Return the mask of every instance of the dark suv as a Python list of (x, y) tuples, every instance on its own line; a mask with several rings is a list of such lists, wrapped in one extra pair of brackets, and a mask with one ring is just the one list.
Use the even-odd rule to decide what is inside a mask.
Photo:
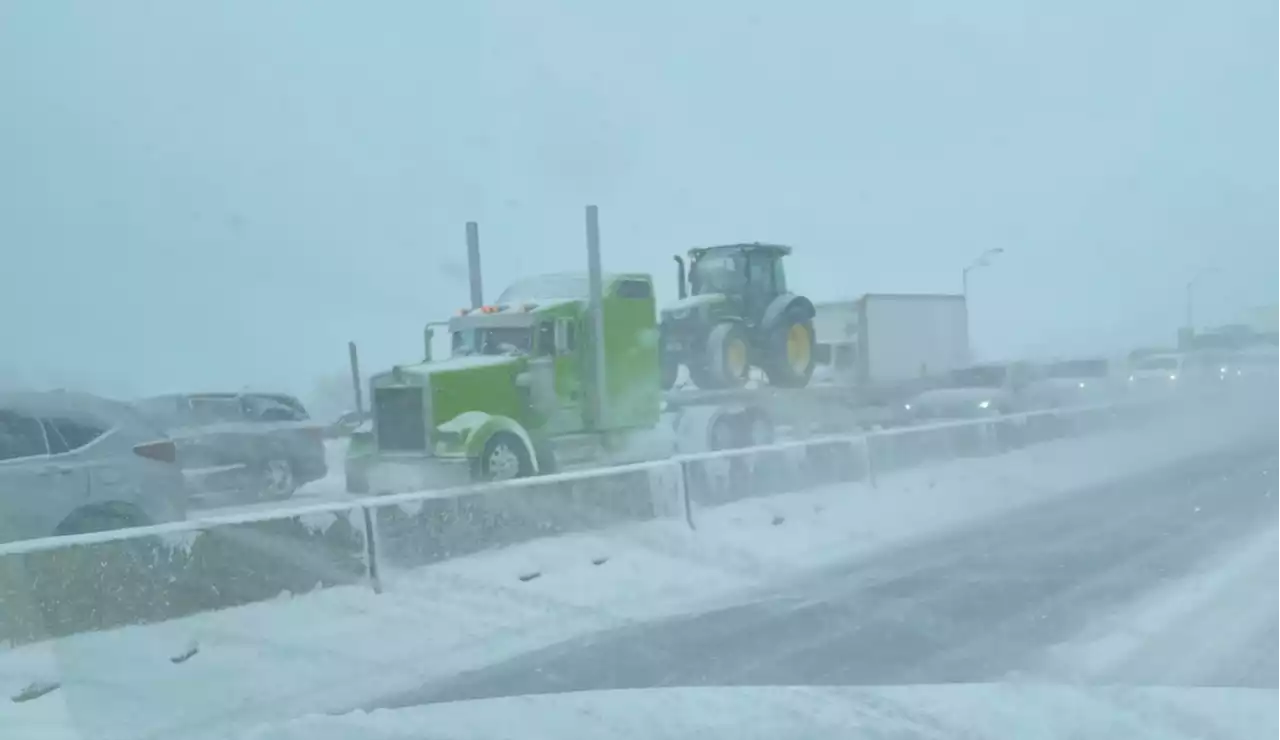
[(298, 399), (285, 393), (178, 393), (138, 401), (137, 409), (163, 427), (178, 445), (178, 459), (196, 492), (232, 493), (257, 499), (278, 500), (288, 498), (301, 486), (325, 476), (324, 426), (313, 422)]

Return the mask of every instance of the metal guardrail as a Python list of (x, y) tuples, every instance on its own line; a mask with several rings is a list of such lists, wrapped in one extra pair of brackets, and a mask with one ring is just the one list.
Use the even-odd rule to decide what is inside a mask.
[(350, 512), (365, 508), (376, 508), (434, 500), (480, 495), (504, 489), (614, 477), (631, 472), (646, 472), (693, 463), (753, 456), (763, 453), (805, 448), (834, 443), (865, 445), (869, 438), (883, 438), (954, 429), (975, 429), (1017, 422), (1024, 419), (1059, 417), (1150, 404), (1132, 403), (1103, 404), (1032, 411), (981, 419), (948, 421), (878, 430), (851, 435), (828, 435), (758, 446), (697, 453), (680, 454), (657, 460), (564, 472), (535, 477), (395, 494), (371, 495), (343, 501), (207, 516), (176, 522), (71, 535), (52, 536), (0, 544), (0, 556), (36, 552), (71, 546), (202, 531), (218, 526), (255, 523), (317, 514)]
[(875, 487), (879, 473), (962, 455), (992, 455), (1027, 444), (1044, 439), (1091, 431), (1090, 418), (1110, 424), (1127, 409), (1150, 408), (1150, 403), (1123, 403), (1035, 411), (1012, 415), (785, 442), (758, 447), (681, 455), (654, 461), (447, 489), (367, 497), (355, 500), (207, 517), (175, 523), (0, 544), (0, 597), (8, 613), (0, 614), (0, 640), (23, 641), (54, 635), (165, 619), (272, 598), (284, 590), (297, 593), (325, 586), (364, 581), (380, 593), (384, 567), (411, 568), (534, 539), (660, 518), (681, 518), (695, 530), (698, 510), (742, 499), (858, 480)]

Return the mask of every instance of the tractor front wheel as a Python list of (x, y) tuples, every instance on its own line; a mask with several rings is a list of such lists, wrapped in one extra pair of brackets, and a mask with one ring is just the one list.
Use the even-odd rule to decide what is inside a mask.
[(708, 375), (713, 388), (740, 388), (747, 382), (750, 366), (748, 337), (742, 326), (736, 323), (725, 322), (714, 327), (708, 336), (706, 350)]
[(771, 385), (782, 387), (803, 387), (807, 385), (814, 371), (815, 363), (813, 326), (812, 321), (792, 316), (784, 316), (778, 324), (771, 329), (768, 339), (766, 372)]

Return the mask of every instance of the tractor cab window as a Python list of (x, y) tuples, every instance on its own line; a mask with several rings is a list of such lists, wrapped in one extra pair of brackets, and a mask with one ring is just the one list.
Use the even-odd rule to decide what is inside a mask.
[(773, 289), (774, 273), (774, 266), (778, 261), (769, 259), (762, 255), (753, 255), (748, 261), (749, 282), (752, 289), (756, 292), (763, 294), (771, 293)]
[(741, 293), (746, 282), (743, 260), (740, 254), (731, 255), (707, 255), (693, 262), (690, 273), (690, 287), (693, 295), (713, 293)]

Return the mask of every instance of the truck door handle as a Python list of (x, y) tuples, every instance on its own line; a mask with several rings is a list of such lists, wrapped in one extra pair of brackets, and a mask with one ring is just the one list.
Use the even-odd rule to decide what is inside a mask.
[(73, 472), (73, 468), (62, 466), (48, 466), (41, 471), (46, 475), (69, 475)]

